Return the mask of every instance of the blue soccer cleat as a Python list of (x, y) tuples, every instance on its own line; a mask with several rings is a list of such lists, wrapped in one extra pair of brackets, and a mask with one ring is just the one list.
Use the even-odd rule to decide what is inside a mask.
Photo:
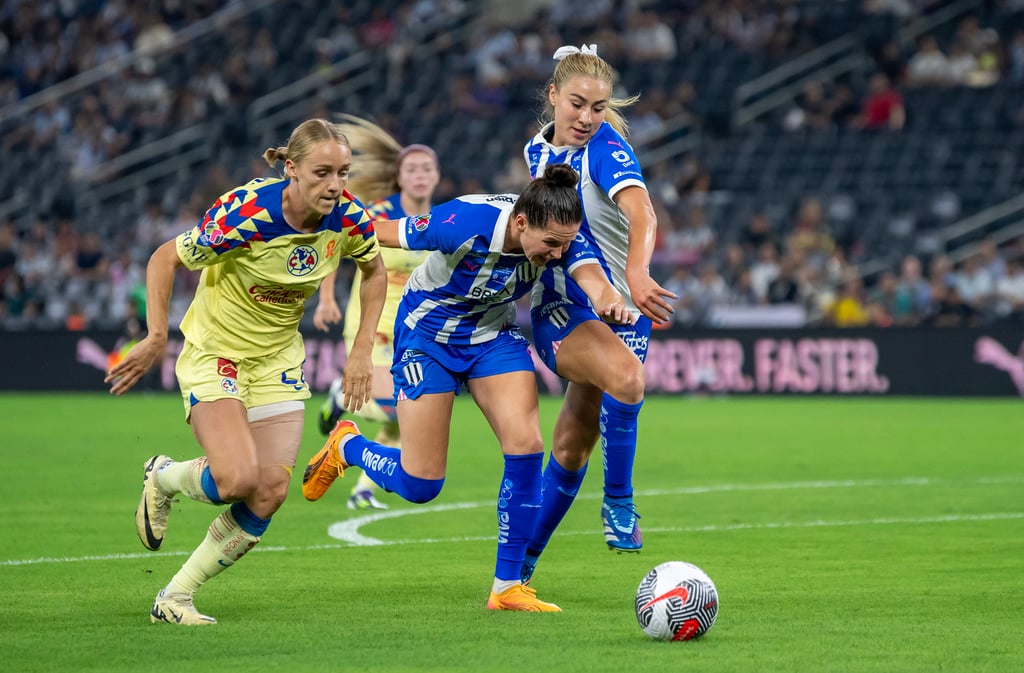
[(639, 552), (643, 545), (642, 535), (638, 522), (641, 517), (637, 512), (632, 497), (615, 498), (606, 495), (603, 501), (601, 513), (606, 541), (609, 548), (620, 553), (627, 552)]
[(521, 569), (521, 582), (526, 585), (530, 582), (535, 571), (536, 565), (539, 560), (539, 554), (534, 554), (527, 550)]

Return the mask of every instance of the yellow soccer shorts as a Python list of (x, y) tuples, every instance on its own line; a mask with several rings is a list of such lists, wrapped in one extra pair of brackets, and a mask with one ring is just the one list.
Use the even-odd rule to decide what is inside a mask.
[(289, 346), (273, 354), (252, 358), (233, 359), (202, 351), (186, 340), (176, 363), (176, 373), (185, 408), (186, 421), (192, 408), (197, 402), (210, 402), (220, 399), (239, 399), (247, 409), (281, 402), (302, 401), (310, 397), (309, 387), (304, 378), (302, 367), (305, 357), (303, 340), (298, 336)]

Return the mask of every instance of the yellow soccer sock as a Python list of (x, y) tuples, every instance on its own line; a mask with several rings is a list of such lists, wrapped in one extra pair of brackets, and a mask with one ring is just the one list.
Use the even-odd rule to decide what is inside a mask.
[(373, 480), (369, 478), (365, 472), (360, 472), (359, 477), (351, 492), (352, 496), (361, 491), (368, 491), (373, 492), (379, 487)]
[(401, 449), (401, 443), (399, 426), (397, 422), (393, 421), (389, 421), (382, 424), (379, 429), (374, 441), (380, 444), (398, 449)]
[(183, 462), (171, 462), (157, 473), (157, 484), (161, 491), (168, 495), (183, 493), (191, 499), (209, 504), (213, 504), (202, 488), (201, 480), (203, 471), (208, 465), (208, 460), (205, 456)]
[(166, 591), (193, 594), (207, 581), (235, 563), (259, 542), (260, 538), (245, 532), (239, 525), (229, 510), (225, 510), (210, 525), (205, 539), (196, 549), (167, 586)]

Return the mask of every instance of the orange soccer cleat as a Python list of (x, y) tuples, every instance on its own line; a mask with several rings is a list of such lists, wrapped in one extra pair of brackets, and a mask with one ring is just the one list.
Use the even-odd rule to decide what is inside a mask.
[(538, 612), (561, 612), (561, 608), (554, 604), (542, 601), (536, 597), (536, 591), (530, 587), (519, 583), (500, 593), (491, 593), (487, 605), (488, 610), (504, 610)]
[(340, 455), (339, 448), (342, 439), (348, 435), (361, 434), (357, 426), (351, 420), (339, 421), (328, 437), (323, 448), (310, 459), (303, 474), (302, 489), (304, 497), (310, 501), (315, 501), (321, 498), (337, 478), (343, 476), (345, 465)]

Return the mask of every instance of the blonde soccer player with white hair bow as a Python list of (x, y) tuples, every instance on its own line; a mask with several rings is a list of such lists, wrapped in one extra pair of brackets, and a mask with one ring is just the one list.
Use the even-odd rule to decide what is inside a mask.
[(542, 174), (548, 165), (561, 163), (571, 165), (581, 176), (577, 189), (585, 213), (580, 233), (596, 251), (605, 275), (625, 298), (636, 323), (611, 324), (599, 318), (574, 280), (557, 268), (546, 269), (532, 293), (531, 317), (535, 349), (548, 367), (570, 381), (554, 432), (551, 455), (544, 473), (542, 509), (528, 547), (522, 571), (523, 582), (531, 578), (539, 556), (572, 503), (584, 477), (588, 460), (599, 439), (604, 455), (604, 498), (601, 511), (606, 544), (619, 552), (636, 552), (643, 546), (633, 495), (632, 472), (636, 449), (638, 417), (643, 400), (645, 384), (644, 366), (652, 321), (660, 323), (670, 318), (672, 294), (650, 277), (649, 267), (654, 247), (657, 222), (637, 157), (625, 139), (628, 129), (621, 110), (638, 99), (612, 97), (614, 70), (597, 53), (597, 45), (563, 46), (554, 55), (557, 65), (543, 93), (547, 101), (546, 123), (525, 146), (524, 154), (533, 178)]

